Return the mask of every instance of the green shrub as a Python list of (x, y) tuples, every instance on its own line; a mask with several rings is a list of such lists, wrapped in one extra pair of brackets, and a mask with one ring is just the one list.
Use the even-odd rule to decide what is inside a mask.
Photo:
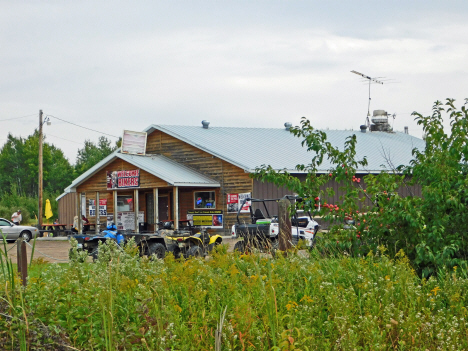
[[(455, 266), (466, 267), (468, 254), (468, 241), (465, 234), (468, 223), (468, 147), (466, 141), (468, 133), (468, 111), (465, 104), (459, 111), (454, 105), (454, 100), (447, 99), (446, 108), (439, 101), (434, 104), (432, 115), (426, 117), (414, 112), (418, 124), (424, 129), (426, 145), (424, 150), (413, 149), (413, 160), (406, 166), (395, 165), (393, 169), (374, 175), (369, 174), (361, 180), (355, 177), (356, 169), (365, 169), (366, 159), (356, 160), (356, 136), (352, 135), (345, 142), (343, 151), (327, 141), (326, 133), (314, 129), (305, 117), (300, 126), (290, 129), (293, 134), (303, 139), (302, 145), (313, 152), (311, 164), (307, 165), (297, 165), (297, 170), (309, 172), (303, 182), (284, 171), (276, 171), (269, 166), (259, 167), (253, 177), (265, 181), (272, 182), (279, 186), (285, 186), (306, 200), (301, 203), (296, 203), (296, 207), (317, 211), (317, 198), (326, 199), (334, 195), (333, 189), (326, 186), (331, 179), (341, 184), (340, 189), (344, 193), (339, 204), (322, 203), (320, 213), (325, 220), (335, 224), (331, 228), (332, 235), (338, 238), (336, 245), (357, 257), (364, 255), (371, 250), (376, 251), (379, 245), (385, 245), (392, 256), (404, 249), (419, 274), (428, 277), (444, 267), (450, 269)], [(399, 197), (398, 190), (416, 184), (422, 187), (422, 196)], [(318, 174), (317, 169), (325, 158), (333, 165), (328, 174)], [(452, 130), (445, 132), (443, 125), (443, 114), (446, 109)], [(343, 231), (344, 219), (354, 219), (355, 227)]]

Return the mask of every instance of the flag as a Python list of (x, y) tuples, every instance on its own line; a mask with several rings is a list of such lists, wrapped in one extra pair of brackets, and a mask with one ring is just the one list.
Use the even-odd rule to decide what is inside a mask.
[(46, 200), (45, 209), (45, 217), (48, 219), (52, 217), (53, 217), (53, 213), (51, 207), (50, 200), (48, 199)]

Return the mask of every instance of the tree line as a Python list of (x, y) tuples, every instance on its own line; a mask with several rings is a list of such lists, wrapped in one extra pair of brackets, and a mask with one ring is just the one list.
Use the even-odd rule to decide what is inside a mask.
[[(26, 138), (18, 137), (8, 134), (6, 141), (0, 150), (0, 216), (7, 218), (20, 207), (23, 212), (23, 222), (37, 216), (38, 198), (38, 179), (39, 135), (37, 130)], [(86, 139), (83, 147), (78, 150), (75, 164), (71, 163), (65, 156), (62, 150), (43, 139), (43, 180), (44, 198), (50, 198), (54, 214), (57, 214), (57, 204), (55, 200), (74, 179), (85, 172), (118, 148), (120, 140), (113, 144), (107, 137), (101, 136), (96, 143)]]

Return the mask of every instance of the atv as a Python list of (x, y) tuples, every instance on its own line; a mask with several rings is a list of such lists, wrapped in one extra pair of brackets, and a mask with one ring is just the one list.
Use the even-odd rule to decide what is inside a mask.
[[(86, 251), (93, 259), (95, 262), (98, 258), (99, 252), (99, 242), (104, 243), (109, 240), (115, 240), (120, 247), (131, 238), (135, 239), (135, 243), (139, 250), (140, 256), (146, 255), (150, 257), (154, 256), (159, 259), (163, 259), (166, 254), (166, 244), (164, 238), (158, 233), (150, 233), (144, 234), (128, 233), (122, 234), (117, 232), (115, 225), (111, 225), (106, 228), (108, 229), (97, 235), (91, 235), (81, 234), (69, 236), (68, 239), (74, 238), (78, 243), (78, 250)], [(72, 254), (72, 249), (70, 249), (69, 255), (70, 259)]]
[(168, 251), (173, 253), (176, 259), (182, 256), (185, 258), (196, 257), (204, 257), (212, 251), (214, 247), (222, 243), (222, 237), (219, 235), (211, 235), (205, 228), (199, 231), (198, 233), (194, 234), (189, 230), (176, 230), (171, 234), (165, 237)]

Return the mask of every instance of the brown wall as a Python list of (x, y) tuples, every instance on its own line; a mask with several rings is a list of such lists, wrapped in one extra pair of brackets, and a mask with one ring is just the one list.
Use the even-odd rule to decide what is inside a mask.
[(225, 234), (229, 234), (231, 226), (236, 222), (236, 214), (227, 213), (226, 197), (230, 193), (247, 193), (253, 191), (253, 181), (244, 170), (182, 141), (159, 131), (155, 131), (147, 136), (147, 154), (162, 154), (178, 162), (210, 177), (216, 180), (221, 184), (221, 188), (198, 188), (184, 189), (180, 188), (179, 201), (181, 219), (185, 219), (186, 211), (194, 209), (193, 200), (193, 191), (207, 191), (216, 190), (216, 209), (224, 211)]
[(68, 193), (61, 198), (58, 202), (58, 210), (59, 214), (58, 219), (59, 219), (59, 223), (67, 225), (67, 228), (70, 228), (73, 223), (73, 219), (76, 213), (76, 193)]
[[(107, 171), (133, 170), (137, 168), (133, 165), (120, 159), (117, 159), (103, 169), (97, 172), (90, 178), (77, 187), (77, 193), (86, 193), (86, 203), (87, 213), (86, 215), (91, 222), (95, 222), (95, 217), (88, 217), (88, 199), (96, 199), (96, 191), (100, 192), (100, 199), (107, 199), (107, 213), (112, 214), (114, 209), (113, 206), (113, 191), (107, 190)], [(143, 170), (140, 170), (140, 176), (139, 201), (140, 210), (145, 210), (146, 201), (143, 190), (146, 189), (150, 190), (155, 187), (163, 188), (168, 186), (167, 182), (160, 179)], [(133, 189), (123, 190), (119, 189), (118, 194), (121, 195), (133, 195)], [(145, 212), (145, 219), (146, 217), (146, 210)]]
[[(280, 189), (271, 183), (264, 183), (254, 179), (254, 186), (253, 197), (261, 199), (266, 198), (280, 198), (286, 195), (293, 195), (293, 192), (284, 187)], [(325, 202), (333, 204), (338, 204), (341, 202), (340, 197), (344, 195), (345, 191), (339, 188), (344, 185), (333, 180), (325, 184), (321, 189), (325, 190), (330, 187), (334, 191), (334, 195), (321, 200)], [(404, 197), (412, 195), (415, 196), (421, 196), (421, 187), (417, 184), (412, 186), (402, 187), (398, 190), (398, 194)], [(277, 209), (277, 205), (274, 203), (269, 203), (267, 206), (270, 213), (276, 215)], [(360, 184), (365, 190), (366, 186), (365, 183), (362, 179), (366, 174), (357, 174), (356, 177), (361, 179)], [(364, 203), (360, 203), (360, 207), (365, 206), (370, 206), (371, 204), (370, 200), (366, 199)], [(295, 176), (302, 180), (306, 179), (304, 174), (299, 174)]]

